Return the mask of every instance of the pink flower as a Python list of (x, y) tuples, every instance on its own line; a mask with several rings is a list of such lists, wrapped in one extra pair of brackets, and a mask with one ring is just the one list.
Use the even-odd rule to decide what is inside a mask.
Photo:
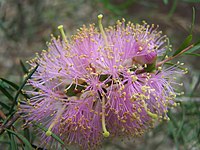
[[(159, 59), (167, 51), (166, 36), (162, 36), (160, 32), (152, 25), (150, 26), (145, 23), (141, 25), (131, 23), (125, 24), (125, 20), (117, 21), (116, 26), (110, 27), (104, 30), (101, 23), (102, 15), (98, 15), (100, 32), (96, 28), (93, 24), (88, 27), (84, 26), (70, 39), (66, 39), (62, 26), (58, 26), (62, 35), (62, 39), (53, 37), (51, 42), (48, 46), (48, 50), (44, 50), (41, 55), (30, 61), (31, 66), (39, 65), (37, 70), (27, 84), (32, 86), (33, 90), (27, 90), (26, 93), (32, 96), (25, 102), (21, 102), (19, 110), (24, 116), (28, 123), (40, 123), (48, 129), (47, 133), (42, 135), (44, 142), (48, 143), (48, 141), (52, 140), (51, 136), (52, 132), (57, 135), (67, 144), (77, 144), (84, 149), (95, 149), (102, 141), (104, 137), (112, 137), (125, 136), (123, 137), (137, 136), (142, 134), (153, 125), (155, 121), (163, 118), (168, 119), (167, 114), (168, 108), (175, 104), (174, 100), (176, 93), (172, 85), (177, 84), (169, 75), (173, 77), (183, 72), (175, 65), (167, 69), (155, 66)], [(154, 66), (152, 70), (148, 70), (150, 66)]]

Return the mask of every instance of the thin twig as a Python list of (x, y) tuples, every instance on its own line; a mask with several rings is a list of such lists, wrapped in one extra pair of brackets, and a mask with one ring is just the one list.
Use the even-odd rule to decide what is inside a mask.
[(0, 127), (0, 135), (4, 132), (6, 128), (10, 128), (20, 117), (20, 114), (19, 113), (15, 113), (6, 123), (1, 126)]
[(194, 45), (193, 44), (189, 46), (176, 55), (174, 56), (169, 57), (166, 59), (156, 64), (156, 68), (169, 61), (179, 56), (187, 51), (193, 47)]
[[(192, 48), (194, 45), (193, 44), (189, 46), (183, 50), (179, 53), (174, 56), (169, 57), (166, 59), (162, 61), (157, 63), (155, 67), (156, 68), (157, 68), (163, 64), (179, 56)], [(140, 69), (142, 70), (138, 70), (137, 69), (136, 74), (140, 74), (145, 72), (145, 69)]]
[(6, 115), (0, 110), (0, 116), (2, 119), (6, 119)]

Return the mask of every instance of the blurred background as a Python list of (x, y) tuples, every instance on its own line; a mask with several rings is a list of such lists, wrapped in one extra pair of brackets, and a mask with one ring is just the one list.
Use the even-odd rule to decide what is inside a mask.
[[(20, 61), (25, 62), (34, 57), (36, 52), (40, 52), (46, 48), (46, 41), (50, 41), (50, 34), (58, 35), (57, 25), (63, 24), (66, 32), (69, 35), (75, 33), (77, 28), (81, 27), (84, 24), (96, 23), (98, 13), (104, 13), (103, 26), (112, 25), (119, 19), (124, 18), (135, 23), (140, 23), (144, 20), (151, 24), (158, 24), (161, 31), (169, 37), (171, 43), (174, 51), (179, 47), (184, 40), (190, 33), (190, 28), (192, 23), (193, 7), (195, 10), (195, 23), (193, 33), (193, 43), (200, 40), (200, 0), (0, 0), (0, 76), (17, 83), (21, 83), (23, 72), (20, 66)], [(137, 139), (123, 140), (117, 139), (113, 141), (105, 141), (102, 149), (109, 150), (113, 149), (116, 150), (171, 150), (200, 150), (200, 85), (200, 61), (199, 57), (190, 55), (183, 55), (176, 60), (183, 62), (190, 72), (183, 79), (184, 85), (182, 89), (185, 93), (184, 97), (178, 97), (177, 100), (181, 102), (179, 106), (168, 113), (171, 121), (158, 124), (155, 129), (153, 129), (142, 137)], [(6, 98), (0, 93), (0, 100)], [(6, 140), (0, 137), (0, 143)]]

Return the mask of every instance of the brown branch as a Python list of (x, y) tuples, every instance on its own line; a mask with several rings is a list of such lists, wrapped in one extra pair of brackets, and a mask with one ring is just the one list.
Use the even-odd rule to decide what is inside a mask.
[(6, 128), (10, 128), (15, 122), (16, 121), (19, 119), (20, 115), (21, 114), (17, 113), (13, 115), (6, 123), (1, 126), (0, 127), (0, 135), (4, 132)]
[[(191, 49), (194, 45), (193, 44), (189, 46), (183, 50), (179, 53), (174, 56), (169, 57), (166, 59), (162, 61), (157, 63), (156, 65), (156, 69), (157, 68), (163, 64), (179, 56), (185, 52)], [(140, 69), (142, 70), (138, 70), (137, 69), (136, 74), (140, 74), (145, 72), (145, 69)]]
[(179, 53), (174, 56), (169, 57), (166, 59), (156, 64), (156, 68), (169, 61), (179, 56), (187, 51), (193, 47), (194, 45), (193, 44), (189, 46), (183, 50)]
[(2, 119), (6, 119), (6, 117), (4, 113), (0, 110), (0, 116)]

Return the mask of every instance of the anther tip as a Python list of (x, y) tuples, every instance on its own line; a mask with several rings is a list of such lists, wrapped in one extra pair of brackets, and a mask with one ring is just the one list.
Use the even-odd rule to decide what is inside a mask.
[(109, 137), (110, 133), (107, 131), (108, 132), (104, 132), (103, 135), (105, 137)]
[(102, 13), (101, 15), (100, 13), (98, 16), (98, 19), (102, 19), (103, 17)]
[(59, 30), (63, 28), (63, 25), (59, 25), (58, 28)]

